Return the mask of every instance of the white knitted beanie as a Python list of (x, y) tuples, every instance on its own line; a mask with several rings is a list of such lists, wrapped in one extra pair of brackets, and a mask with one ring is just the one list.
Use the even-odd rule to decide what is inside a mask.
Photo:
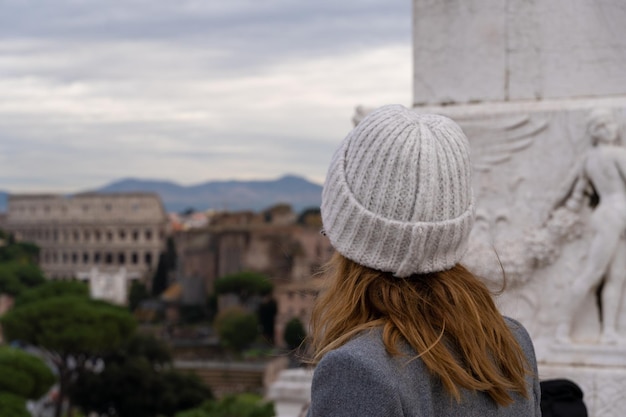
[(466, 252), (468, 238), (474, 219), (474, 210), (468, 140), (457, 124), (448, 118), (439, 115), (419, 114), (400, 105), (390, 105), (379, 108), (364, 118), (348, 135), (334, 154), (323, 188), (321, 212), (325, 231), (335, 249), (348, 259), (373, 269), (390, 272), (399, 277), (451, 269)]

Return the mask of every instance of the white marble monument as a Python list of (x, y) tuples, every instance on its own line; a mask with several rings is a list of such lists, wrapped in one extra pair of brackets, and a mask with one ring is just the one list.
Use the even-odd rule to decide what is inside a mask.
[(528, 329), (535, 342), (541, 378), (570, 378), (582, 386), (590, 416), (621, 416), (626, 408), (626, 309), (626, 138), (624, 131), (626, 124), (626, 4), (619, 0), (562, 0), (540, 1), (516, 0), (414, 0), (414, 110), (445, 114), (459, 122), (471, 141), (478, 216), (465, 263), (497, 290), (507, 283), (497, 302), (504, 313), (520, 320)]

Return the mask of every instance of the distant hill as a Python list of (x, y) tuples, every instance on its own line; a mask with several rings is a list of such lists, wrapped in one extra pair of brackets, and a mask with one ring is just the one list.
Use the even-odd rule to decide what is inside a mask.
[(120, 180), (93, 191), (106, 193), (125, 192), (153, 192), (159, 194), (168, 212), (180, 212), (190, 208), (197, 210), (203, 210), (210, 209), (235, 211), (246, 210), (260, 211), (279, 203), (286, 203), (291, 205), (295, 212), (299, 212), (307, 208), (320, 206), (322, 187), (303, 178), (291, 175), (274, 180), (260, 181), (213, 181), (191, 186), (182, 186), (172, 182), (151, 180), (131, 179)]

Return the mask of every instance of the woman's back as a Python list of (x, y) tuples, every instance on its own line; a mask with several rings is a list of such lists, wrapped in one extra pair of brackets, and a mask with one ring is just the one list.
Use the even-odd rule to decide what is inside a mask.
[(420, 114), (400, 106), (384, 106), (368, 115), (344, 140), (333, 156), (323, 190), (321, 212), (324, 230), (336, 252), (327, 269), (328, 287), (317, 299), (311, 320), (313, 361), (318, 363), (312, 387), (311, 417), (330, 416), (540, 416), (536, 363), (530, 339), (520, 324), (502, 319), (485, 284), (459, 263), (466, 251), (475, 213), (472, 185), (469, 142), (458, 125), (446, 117)]
[[(405, 344), (401, 348), (403, 356), (392, 356), (388, 354), (382, 341), (382, 329), (376, 328), (355, 337), (341, 347), (326, 354), (316, 368), (312, 389), (313, 396), (308, 416), (321, 416), (351, 417), (360, 416), (409, 417), (444, 417), (448, 416), (471, 417), (525, 417), (540, 416), (540, 397), (538, 380), (530, 374), (527, 378), (528, 399), (514, 393), (514, 402), (508, 406), (500, 407), (486, 393), (461, 390), (461, 401), (457, 402), (438, 379), (429, 372), (423, 361), (414, 358), (416, 352)], [(505, 319), (527, 357), (534, 361), (534, 352), (532, 343), (525, 329), (514, 320)]]

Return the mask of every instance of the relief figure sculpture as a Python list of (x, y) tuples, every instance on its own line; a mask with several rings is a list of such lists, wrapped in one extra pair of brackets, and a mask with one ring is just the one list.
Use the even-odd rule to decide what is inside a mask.
[(587, 200), (586, 190), (592, 187), (599, 198), (599, 202), (593, 211), (590, 218), (591, 239), (584, 266), (580, 274), (573, 280), (569, 302), (564, 308), (562, 321), (557, 328), (557, 341), (568, 341), (575, 315), (587, 295), (602, 285), (599, 297), (601, 328), (600, 342), (604, 344), (614, 344), (618, 342), (617, 322), (624, 291), (624, 283), (626, 279), (626, 242), (623, 237), (626, 232), (626, 150), (621, 143), (619, 127), (613, 114), (606, 110), (597, 110), (592, 112), (587, 128), (592, 144), (585, 157), (580, 174), (575, 184), (572, 195), (567, 204), (570, 209), (578, 211)]

